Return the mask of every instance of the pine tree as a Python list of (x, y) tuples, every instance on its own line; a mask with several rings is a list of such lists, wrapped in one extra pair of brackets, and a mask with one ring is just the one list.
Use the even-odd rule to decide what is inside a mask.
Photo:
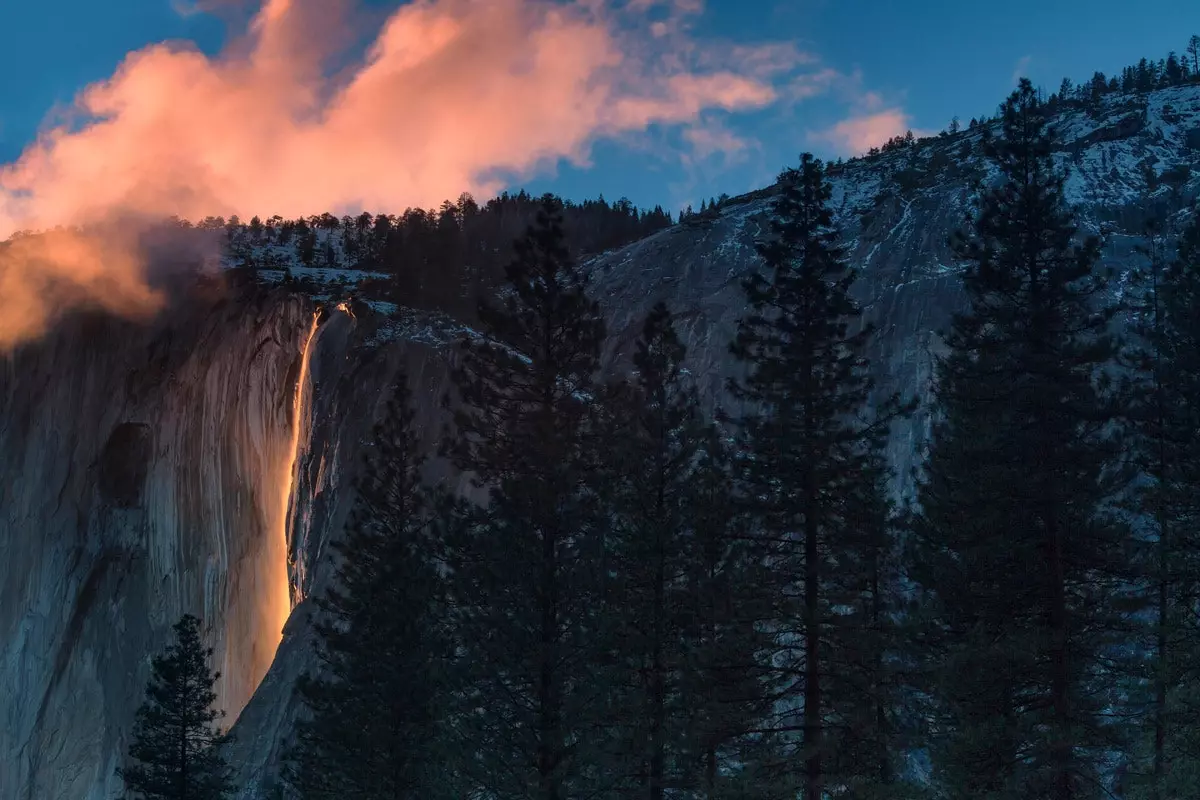
[(445, 596), (434, 555), (439, 548), (431, 527), (434, 499), (421, 482), (422, 457), (405, 376), (399, 375), (358, 479), (356, 503), (344, 540), (334, 544), (338, 560), (334, 583), (316, 602), (321, 613), (315, 621), (321, 670), (300, 680), (299, 693), (310, 715), (298, 724), (297, 740), (289, 756), (288, 781), (299, 798), (457, 798), (447, 764), (448, 721), (446, 711), (453, 652), (446, 626)]
[(609, 650), (601, 624), (605, 515), (600, 514), (593, 454), (599, 451), (595, 380), (604, 328), (597, 304), (586, 295), (586, 279), (566, 251), (560, 201), (548, 195), (542, 199), (535, 223), (517, 243), (502, 306), (481, 305), (481, 337), (466, 341), (454, 379), (460, 401), (449, 449), (451, 460), (489, 494), (486, 507), (471, 509), (456, 547), (455, 588), (470, 680), (471, 713), (462, 722), (469, 752), (479, 754), (471, 766), (478, 789), (494, 796), (548, 800), (577, 796), (606, 777), (595, 766), (606, 687), (598, 672)]
[(690, 477), (701, 431), (698, 404), (694, 389), (687, 384), (683, 365), (686, 349), (676, 334), (670, 310), (660, 301), (646, 318), (632, 358), (636, 376), (621, 394), (621, 424), (613, 453), (619, 461), (615, 511), (618, 521), (614, 535), (614, 566), (618, 576), (620, 657), (625, 666), (621, 705), (630, 712), (620, 723), (622, 747), (639, 793), (659, 800), (686, 781), (681, 747), (686, 698), (681, 695), (684, 588), (689, 543), (685, 524)]
[(1153, 90), (1156, 80), (1154, 65), (1146, 59), (1141, 58), (1135, 68), (1136, 92), (1143, 93)]
[(1200, 761), (1194, 754), (1200, 741), (1192, 732), (1192, 723), (1200, 706), (1200, 672), (1194, 667), (1200, 654), (1200, 628), (1192, 610), (1200, 589), (1200, 539), (1197, 523), (1200, 518), (1200, 455), (1200, 327), (1195, 323), (1195, 303), (1200, 301), (1200, 225), (1195, 216), (1179, 241), (1177, 258), (1168, 267), (1165, 253), (1166, 235), (1154, 225), (1148, 233), (1147, 263), (1135, 328), (1143, 340), (1132, 361), (1139, 379), (1132, 418), (1138, 464), (1150, 482), (1136, 495), (1134, 509), (1151, 527), (1142, 558), (1149, 607), (1154, 618), (1147, 638), (1152, 658), (1148, 682), (1150, 690), (1148, 729), (1149, 764), (1138, 782), (1137, 796), (1157, 798), (1192, 795), (1200, 783)]
[(900, 758), (907, 741), (911, 711), (905, 697), (906, 686), (895, 660), (900, 647), (897, 617), (901, 605), (900, 566), (896, 545), (894, 509), (889, 499), (887, 466), (881, 441), (876, 443), (852, 492), (845, 497), (843, 542), (839, 542), (837, 568), (830, 573), (828, 593), (841, 610), (832, 617), (830, 669), (839, 679), (831, 686), (829, 723), (840, 731), (832, 774), (842, 777), (850, 797), (866, 800), (898, 800), (919, 795), (918, 786), (901, 769)]
[(1163, 71), (1163, 78), (1166, 86), (1177, 86), (1181, 84), (1183, 80), (1183, 71), (1176, 53), (1171, 51), (1166, 60)]
[(1064, 77), (1061, 82), (1058, 94), (1061, 99), (1064, 103), (1071, 99), (1074, 89), (1073, 83), (1070, 78)]
[(742, 477), (765, 542), (774, 544), (769, 557), (779, 577), (777, 619), (780, 692), (786, 706), (803, 708), (801, 722), (780, 721), (783, 727), (800, 731), (799, 751), (785, 767), (803, 762), (802, 787), (806, 800), (820, 800), (828, 780), (848, 780), (847, 774), (829, 774), (841, 742), (841, 729), (828, 723), (857, 701), (851, 686), (829, 667), (841, 645), (836, 595), (830, 582), (836, 565), (852, 559), (849, 500), (860, 492), (880, 436), (901, 409), (896, 397), (879, 402), (873, 420), (867, 410), (873, 388), (864, 351), (873, 330), (867, 325), (852, 333), (862, 314), (849, 293), (857, 274), (847, 266), (828, 204), (831, 191), (820, 162), (805, 154), (799, 168), (782, 173), (771, 224), (772, 237), (757, 246), (768, 274), (754, 273), (744, 284), (751, 313), (740, 321), (731, 352), (749, 367), (747, 378), (731, 384), (731, 392), (751, 409), (739, 420), (749, 453)]
[(201, 644), (199, 619), (185, 614), (173, 627), (176, 638), (163, 655), (152, 658), (152, 676), (147, 688), (147, 698), (138, 710), (129, 750), (130, 764), (117, 771), (131, 796), (148, 800), (221, 800), (230, 796), (233, 789), (228, 768), (220, 750), (225, 739), (213, 724), (222, 714), (211, 707), (217, 698), (213, 688), (220, 675), (211, 672), (208, 663), (213, 651)]
[(727, 457), (712, 426), (703, 424), (695, 389), (684, 367), (686, 352), (667, 307), (659, 302), (648, 315), (633, 355), (634, 377), (614, 403), (620, 423), (613, 433), (612, 474), (616, 476), (614, 550), (615, 594), (619, 601), (611, 611), (618, 624), (620, 676), (620, 761), (632, 767), (625, 791), (657, 798), (687, 790), (706, 797), (750, 790), (755, 786), (753, 774), (738, 765), (766, 716), (767, 698), (761, 670), (751, 668), (753, 654), (767, 648), (767, 639), (753, 627), (763, 608), (762, 582), (753, 550), (735, 542), (737, 520)]
[(939, 420), (918, 493), (911, 534), (914, 547), (910, 569), (921, 589), (927, 623), (917, 652), (928, 666), (934, 710), (932, 751), (939, 780), (951, 798), (1083, 798), (1103, 795), (1098, 760), (1115, 746), (1113, 729), (1105, 725), (1106, 688), (1115, 678), (1108, 670), (1117, 627), (1113, 598), (1124, 584), (1123, 531), (1102, 512), (1119, 487), (1111, 471), (1118, 455), (1106, 427), (1116, 411), (1099, 373), (1114, 357), (1114, 344), (1105, 332), (1114, 312), (1101, 301), (1104, 282), (1097, 274), (1098, 241), (1077, 239), (1052, 153), (1054, 136), (1031, 84), (1024, 80), (1002, 108), (1003, 136), (987, 143), (987, 153), (1000, 171), (1000, 184), (983, 191), (967, 231), (953, 242), (968, 266), (964, 279), (971, 310), (956, 317), (946, 340), (949, 353), (939, 361), (935, 395)]
[(1200, 75), (1200, 35), (1192, 35), (1189, 39), (1187, 51), (1192, 57), (1192, 75)]
[(769, 726), (773, 704), (770, 667), (755, 656), (772, 650), (772, 636), (760, 626), (772, 608), (771, 575), (762, 557), (762, 545), (747, 533), (747, 517), (735, 492), (731, 450), (718, 427), (709, 424), (701, 442), (696, 465), (689, 478), (686, 522), (690, 537), (685, 578), (687, 609), (683, 631), (684, 666), (680, 680), (686, 715), (685, 747), (692, 772), (693, 795), (704, 800), (771, 800), (789, 797), (787, 779), (780, 780), (776, 770), (779, 738)]
[(1152, 699), (1147, 698), (1152, 739), (1149, 776), (1134, 772), (1131, 779), (1135, 792), (1149, 786), (1152, 797), (1162, 784), (1165, 760), (1166, 696), (1169, 680), (1164, 667), (1175, 649), (1168, 646), (1168, 624), (1171, 582), (1166, 562), (1172, 542), (1162, 488), (1166, 470), (1166, 441), (1167, 433), (1164, 319), (1162, 300), (1165, 240), (1159, 219), (1153, 218), (1147, 224), (1146, 236), (1148, 245), (1137, 248), (1149, 261), (1147, 268), (1133, 272), (1131, 284), (1132, 329), (1137, 336), (1126, 355), (1134, 378), (1126, 388), (1131, 398), (1129, 428), (1135, 466), (1151, 478), (1153, 484), (1136, 489), (1127, 504), (1133, 517), (1146, 517), (1152, 529), (1136, 552), (1146, 579), (1145, 606), (1156, 619), (1146, 632), (1152, 665), (1148, 675), (1141, 676)]

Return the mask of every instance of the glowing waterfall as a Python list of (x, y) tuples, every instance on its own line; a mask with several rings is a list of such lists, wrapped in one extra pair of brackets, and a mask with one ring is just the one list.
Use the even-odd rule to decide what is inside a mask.
[(274, 547), (278, 548), (280, 557), (273, 560), (279, 572), (273, 582), (272, 615), (273, 633), (276, 647), (282, 638), (282, 631), (293, 606), (293, 598), (290, 578), (291, 564), (291, 550), (289, 544), (289, 523), (291, 516), (291, 503), (295, 488), (301, 435), (306, 418), (304, 405), (309, 376), (312, 343), (317, 332), (320, 312), (313, 313), (310, 326), (301, 349), (300, 371), (294, 388), (290, 426), (290, 436), (286, 459), (286, 466), (279, 499), (276, 528), (273, 534)]

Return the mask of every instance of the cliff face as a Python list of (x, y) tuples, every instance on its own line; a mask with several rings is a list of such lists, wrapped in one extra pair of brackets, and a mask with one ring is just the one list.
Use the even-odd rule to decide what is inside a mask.
[[(401, 367), (408, 373), (431, 448), (440, 434), (453, 324), (381, 306), (345, 309), (272, 289), (189, 296), (149, 326), (93, 317), (67, 321), (45, 339), (0, 360), (0, 798), (110, 798), (119, 790), (114, 774), (149, 672), (148, 654), (160, 650), (174, 621), (185, 611), (201, 615), (221, 672), (221, 704), (236, 721), (232, 758), (249, 797), (270, 780), (297, 709), (291, 692), (297, 674), (313, 665), (307, 600), (330, 580), (329, 546), (345, 521), (353, 495), (348, 491), (384, 390)], [(843, 168), (834, 175), (835, 202), (852, 261), (863, 269), (859, 294), (879, 332), (872, 352), (880, 391), (922, 396), (928, 389), (940, 331), (963, 302), (958, 269), (944, 241), (963, 218), (974, 182), (988, 178), (974, 131)], [(694, 373), (711, 403), (723, 402), (721, 384), (733, 371), (726, 349), (743, 306), (739, 279), (755, 266), (752, 244), (763, 228), (769, 197), (763, 191), (591, 262), (595, 291), (610, 318), (609, 364), (619, 370), (653, 301), (665, 298), (680, 316)], [(1179, 209), (1196, 196), (1200, 181), (1189, 172), (1200, 165), (1200, 90), (1191, 87), (1112, 102), (1092, 116), (1074, 112), (1059, 121), (1066, 135), (1060, 158), (1072, 171), (1067, 190), (1089, 229), (1107, 234), (1106, 261), (1119, 273), (1132, 265), (1140, 224), (1149, 208)], [(928, 420), (920, 414), (894, 431), (890, 454), (903, 492), (926, 436)], [(292, 602), (298, 602), (280, 641), (280, 628)]]
[[(870, 352), (880, 397), (898, 391), (905, 397), (923, 397), (928, 394), (941, 333), (965, 303), (958, 264), (948, 244), (949, 234), (962, 226), (978, 186), (995, 177), (982, 154), (983, 127), (834, 169), (832, 205), (852, 264), (861, 270), (855, 293), (877, 333)], [(1054, 120), (1062, 139), (1056, 158), (1069, 175), (1065, 185), (1068, 201), (1077, 207), (1083, 233), (1104, 237), (1103, 267), (1114, 271), (1113, 292), (1121, 292), (1125, 273), (1139, 261), (1135, 250), (1150, 213), (1162, 212), (1173, 220), (1200, 195), (1200, 86), (1158, 91), (1142, 97), (1116, 97), (1093, 113), (1070, 111)], [(757, 263), (752, 244), (765, 232), (769, 190), (738, 198), (707, 217), (701, 216), (593, 261), (595, 289), (610, 319), (610, 358), (628, 357), (647, 311), (661, 298), (678, 312), (689, 347), (690, 367), (711, 401), (727, 403), (721, 388), (734, 369), (727, 349), (745, 305), (740, 281)], [(898, 493), (908, 490), (928, 432), (928, 415), (919, 413), (893, 430), (890, 452)]]
[(283, 546), (271, 537), (280, 522), (279, 495), (286, 455), (298, 338), (308, 311), (299, 300), (246, 309), (197, 299), (149, 330), (111, 319), (78, 319), (62, 326), (44, 341), (15, 353), (0, 366), (0, 557), (5, 575), (0, 587), (0, 763), (0, 797), (111, 797), (118, 787), (111, 773), (149, 671), (147, 654), (160, 649), (169, 626), (186, 610), (203, 616), (223, 677), (219, 690), (224, 707), (241, 709), (274, 656), (270, 618), (286, 613), (286, 562)]

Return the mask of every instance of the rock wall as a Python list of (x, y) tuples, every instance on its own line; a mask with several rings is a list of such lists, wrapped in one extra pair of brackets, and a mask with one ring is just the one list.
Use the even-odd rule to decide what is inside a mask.
[(283, 547), (269, 535), (278, 525), (278, 499), (287, 445), (300, 321), (310, 312), (300, 298), (240, 303), (194, 296), (150, 327), (93, 316), (70, 319), (42, 341), (0, 360), (0, 726), (0, 798), (110, 798), (120, 789), (113, 772), (149, 674), (149, 654), (160, 650), (180, 613), (200, 615), (223, 676), (218, 687), (222, 707), (240, 712), (270, 664), (279, 637), (270, 602), (288, 582)]

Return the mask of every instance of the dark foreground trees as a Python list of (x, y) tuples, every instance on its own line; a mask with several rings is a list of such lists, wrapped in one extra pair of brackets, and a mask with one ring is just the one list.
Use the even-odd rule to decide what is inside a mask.
[(1137, 378), (1132, 409), (1131, 455), (1147, 479), (1132, 496), (1131, 510), (1142, 523), (1146, 534), (1137, 538), (1142, 592), (1151, 621), (1142, 640), (1150, 656), (1145, 681), (1145, 734), (1134, 754), (1137, 767), (1130, 776), (1131, 796), (1155, 799), (1195, 794), (1200, 763), (1195, 720), (1200, 712), (1200, 624), (1195, 607), (1200, 594), (1200, 315), (1200, 217), (1195, 211), (1179, 239), (1177, 253), (1171, 259), (1166, 235), (1152, 229), (1134, 328), (1142, 335), (1133, 360)]
[(208, 662), (213, 650), (202, 645), (198, 618), (185, 614), (173, 627), (176, 639), (162, 655), (152, 658), (152, 678), (147, 687), (145, 703), (138, 709), (129, 752), (129, 764), (118, 771), (131, 798), (146, 800), (224, 800), (232, 793), (228, 769), (220, 750), (223, 740), (215, 723), (222, 713), (212, 708), (217, 696), (212, 688), (220, 674), (211, 673)]
[(883, 608), (881, 568), (887, 552), (888, 507), (880, 477), (882, 446), (892, 420), (905, 411), (896, 397), (874, 398), (865, 349), (872, 332), (850, 292), (857, 275), (848, 265), (828, 203), (832, 191), (820, 162), (806, 153), (799, 168), (781, 174), (768, 238), (757, 246), (765, 267), (744, 283), (750, 312), (739, 324), (732, 353), (748, 367), (747, 378), (731, 385), (734, 396), (750, 409), (739, 420), (748, 455), (741, 462), (742, 493), (754, 519), (763, 562), (770, 565), (774, 601), (768, 624), (776, 636), (770, 662), (779, 715), (766, 729), (777, 754), (760, 764), (760, 779), (775, 797), (799, 791), (808, 800), (818, 800), (839, 786), (862, 794), (894, 779), (889, 748), (876, 729), (874, 714), (888, 704), (880, 626), (888, 623)]
[(604, 603), (606, 517), (600, 504), (598, 366), (605, 328), (596, 303), (587, 296), (586, 280), (566, 248), (560, 203), (547, 195), (507, 271), (507, 291), (501, 305), (482, 304), (480, 338), (466, 341), (455, 382), (460, 402), (448, 455), (487, 495), (487, 505), (463, 508), (452, 566), (457, 622), (464, 651), (463, 771), (475, 790), (494, 797), (554, 800), (591, 794), (612, 777), (601, 757), (609, 741), (604, 727), (611, 649)]
[(655, 799), (669, 796), (742, 797), (757, 790), (746, 760), (771, 705), (763, 668), (754, 657), (769, 648), (770, 638), (758, 626), (770, 605), (765, 572), (745, 538), (745, 516), (735, 505), (728, 452), (718, 429), (706, 420), (685, 362), (687, 353), (666, 304), (659, 303), (649, 312), (635, 346), (632, 375), (613, 399), (616, 436), (609, 447), (613, 527), (610, 614), (615, 631), (612, 706), (619, 711), (611, 721), (617, 742), (614, 765), (622, 793)]
[(441, 546), (431, 531), (434, 500), (421, 482), (422, 455), (414, 423), (407, 382), (402, 373), (397, 379), (385, 412), (376, 429), (357, 488), (357, 501), (345, 540), (334, 545), (339, 559), (334, 585), (316, 602), (320, 611), (315, 623), (322, 671), (301, 680), (298, 691), (310, 715), (298, 724), (296, 744), (290, 755), (288, 781), (295, 794), (304, 800), (327, 798), (459, 798), (448, 763), (448, 707), (453, 645), (448, 633), (444, 588), (435, 558)]
[[(1003, 136), (986, 144), (1001, 180), (984, 191), (957, 245), (970, 309), (956, 318), (938, 366), (934, 441), (906, 527), (908, 561), (900, 564), (884, 440), (905, 405), (874, 388), (866, 355), (873, 332), (852, 296), (855, 277), (834, 228), (824, 170), (811, 156), (781, 177), (769, 234), (759, 247), (765, 268), (745, 282), (749, 306), (732, 347), (746, 372), (732, 387), (740, 415), (734, 440), (705, 417), (686, 368), (687, 352), (665, 305), (654, 307), (635, 346), (631, 376), (614, 384), (598, 380), (604, 325), (585, 276), (564, 245), (560, 207), (548, 197), (507, 271), (508, 284), (468, 336), (455, 372), (458, 405), (445, 453), (479, 493), (435, 512), (420, 487), (412, 436), (395, 439), (392, 493), (368, 486), (329, 610), (340, 622), (322, 629), (331, 680), (304, 687), (315, 716), (300, 736), (310, 749), (296, 776), (310, 796), (467, 796), (547, 800), (629, 797), (894, 800), (927, 789), (949, 798), (1091, 800), (1109, 792), (1113, 763), (1143, 731), (1112, 723), (1140, 712), (1130, 688), (1154, 685), (1154, 775), (1159, 797), (1187, 794), (1195, 740), (1187, 721), (1197, 702), (1197, 526), (1200, 329), (1195, 330), (1200, 233), (1185, 238), (1178, 265), (1163, 281), (1151, 391), (1131, 407), (1105, 377), (1116, 356), (1095, 241), (1079, 236), (1064, 198), (1043, 106), (1026, 82), (1004, 106)], [(1117, 501), (1131, 497), (1154, 518), (1159, 534), (1135, 542)], [(909, 744), (930, 754), (932, 785), (913, 786)], [(1129, 643), (1150, 630), (1153, 675), (1131, 664)], [(1127, 493), (1132, 440), (1150, 490)], [(904, 740), (920, 713), (926, 741)], [(1140, 425), (1120, 442), (1114, 435), (1127, 418)]]
[(1096, 240), (1079, 238), (1063, 196), (1063, 179), (1052, 159), (1052, 134), (1034, 88), (1025, 80), (1003, 107), (1003, 136), (988, 144), (988, 154), (1002, 175), (998, 186), (984, 191), (967, 231), (955, 245), (968, 266), (964, 281), (971, 308), (955, 318), (938, 371), (934, 440), (917, 496), (911, 571), (921, 590), (925, 625), (918, 651), (925, 664), (934, 711), (932, 749), (937, 779), (952, 798), (1085, 798), (1105, 795), (1102, 761), (1116, 747), (1115, 728), (1107, 724), (1121, 624), (1114, 601), (1125, 580), (1124, 530), (1104, 511), (1119, 487), (1116, 445), (1109, 435), (1115, 410), (1101, 374), (1115, 354), (1107, 329), (1114, 310), (1104, 306)]

